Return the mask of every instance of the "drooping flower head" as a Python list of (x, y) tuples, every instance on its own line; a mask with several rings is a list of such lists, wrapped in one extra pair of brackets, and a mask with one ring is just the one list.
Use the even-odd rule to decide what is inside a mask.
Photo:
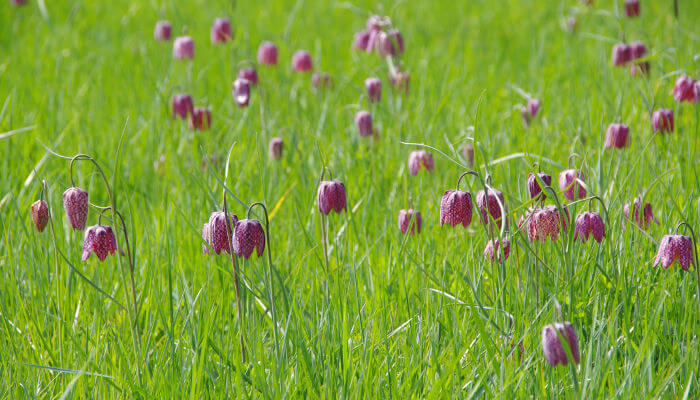
[(657, 254), (653, 266), (654, 267), (660, 264), (666, 269), (670, 267), (674, 262), (678, 262), (683, 270), (688, 270), (691, 265), (698, 267), (694, 258), (693, 243), (691, 237), (682, 235), (664, 235), (660, 243)]
[(239, 69), (237, 77), (240, 79), (244, 79), (248, 81), (251, 86), (256, 86), (259, 82), (259, 78), (257, 72), (255, 68), (251, 66), (252, 67), (245, 67)]
[(259, 47), (257, 55), (258, 63), (264, 65), (273, 66), (277, 64), (278, 56), (278, 51), (277, 47), (274, 43), (267, 41), (263, 41)]
[(404, 50), (404, 45), (401, 33), (397, 29), (392, 29), (386, 32), (382, 31), (378, 33), (375, 45), (375, 48), (378, 54), (383, 57), (388, 56), (396, 56), (399, 54), (403, 54)]
[(619, 43), (614, 45), (612, 51), (612, 59), (615, 66), (623, 66), (632, 60), (632, 50), (629, 45), (623, 43)]
[(585, 198), (587, 193), (585, 188), (577, 181), (585, 182), (585, 177), (581, 171), (574, 169), (566, 169), (568, 170), (561, 171), (558, 178), (559, 187), (562, 191), (564, 196), (570, 201), (573, 201)]
[(552, 179), (550, 175), (539, 171), (536, 175), (530, 171), (527, 180), (528, 191), (531, 199), (536, 200), (543, 199), (547, 195), (542, 193), (543, 188), (537, 178), (544, 184), (544, 187), (551, 186)]
[(409, 172), (413, 175), (417, 175), (422, 166), (424, 168), (429, 172), (432, 172), (434, 169), (434, 161), (431, 153), (423, 150), (413, 151), (409, 154), (408, 163)]
[(358, 50), (367, 51), (371, 34), (369, 30), (361, 30), (354, 35), (353, 44), (352, 49)]
[[(505, 262), (508, 258), (510, 253), (510, 241), (507, 239), (500, 240), (497, 238), (488, 241), (485, 247), (483, 254), (485, 258), (489, 259), (493, 262), (496, 261), (501, 262), (501, 261)], [(501, 244), (503, 245), (501, 248)]]
[(265, 246), (265, 233), (259, 221), (251, 219), (244, 219), (236, 222), (232, 243), (234, 252), (238, 257), (242, 257), (246, 259), (249, 259), (255, 249), (258, 257), (262, 256)]
[(318, 89), (325, 88), (329, 88), (333, 87), (333, 81), (331, 77), (328, 72), (320, 72), (318, 73), (314, 73), (311, 78), (312, 86)]
[(154, 31), (154, 36), (155, 40), (160, 41), (169, 41), (171, 38), (172, 27), (169, 21), (158, 21), (155, 26)]
[(544, 243), (549, 237), (552, 241), (556, 241), (560, 232), (564, 232), (568, 225), (567, 221), (569, 216), (567, 208), (563, 208), (563, 213), (559, 212), (558, 208), (553, 205), (549, 205), (542, 208), (535, 209), (529, 214), (529, 218), (527, 224), (528, 239), (531, 241), (538, 240)]
[(294, 71), (299, 72), (307, 72), (313, 70), (312, 64), (312, 60), (310, 55), (308, 51), (304, 50), (299, 50), (294, 53), (292, 60), (292, 66)]
[[(641, 228), (646, 231), (652, 221), (659, 225), (659, 221), (654, 217), (651, 204), (647, 202), (642, 206), (642, 201), (640, 197), (636, 197), (631, 204), (629, 202), (623, 206), (623, 213), (626, 218)], [(624, 220), (623, 225), (624, 227)]]
[[(419, 211), (412, 209), (403, 209), (399, 211), (398, 220), (398, 226), (403, 235), (407, 233), (407, 231), (411, 235), (421, 232), (421, 228), (422, 224), (421, 215)], [(409, 231), (410, 226), (410, 233)]]
[(583, 212), (577, 216), (575, 223), (574, 240), (579, 240), (585, 243), (591, 234), (599, 244), (605, 236), (605, 225), (601, 216), (595, 212)]
[(182, 37), (177, 37), (173, 43), (173, 58), (177, 60), (190, 59), (194, 59), (194, 42), (192, 38), (188, 36), (180, 36)]
[(72, 187), (63, 192), (63, 202), (65, 211), (72, 228), (75, 230), (84, 230), (85, 228), (88, 212), (88, 193), (85, 191), (77, 187)]
[(190, 95), (186, 94), (175, 94), (172, 99), (173, 114), (173, 118), (179, 117), (183, 119), (187, 119), (188, 115), (192, 114), (194, 108), (193, 101)]
[(564, 322), (545, 326), (542, 331), (541, 340), (542, 348), (546, 359), (549, 364), (554, 367), (560, 364), (566, 366), (569, 361), (564, 345), (559, 337), (564, 338), (564, 342), (570, 351), (574, 363), (578, 364), (580, 360), (579, 350), (577, 340), (577, 336), (573, 327), (569, 322)]
[(502, 225), (502, 221), (506, 218), (505, 213), (507, 213), (507, 206), (503, 194), (498, 190), (490, 188), (485, 193), (483, 189), (479, 191), (476, 196), (476, 202), (480, 212), (480, 221), (486, 226), (487, 222), (492, 222), (500, 229)]
[(83, 245), (82, 260), (86, 261), (92, 253), (96, 254), (100, 261), (104, 261), (109, 254), (114, 255), (117, 250), (117, 244), (115, 235), (110, 226), (96, 225), (86, 228)]
[(354, 120), (359, 132), (360, 136), (368, 136), (372, 135), (372, 117), (370, 113), (366, 111), (362, 110), (357, 112), (355, 116)]
[(233, 83), (233, 96), (236, 103), (239, 108), (248, 106), (250, 97), (250, 83), (247, 79), (237, 78)]
[(471, 194), (467, 192), (459, 190), (448, 190), (443, 193), (440, 205), (440, 224), (441, 226), (447, 223), (453, 227), (461, 223), (465, 228), (470, 225), (473, 213), (473, 207)]
[(203, 228), (203, 235), (207, 234), (209, 238), (205, 239), (210, 248), (214, 253), (219, 254), (223, 251), (230, 254), (231, 250), (230, 244), (233, 237), (233, 228), (238, 220), (237, 216), (230, 213), (228, 217), (223, 211), (214, 211), (210, 216), (207, 225), (206, 223), (207, 228)]
[(673, 110), (669, 109), (661, 109), (654, 112), (652, 116), (652, 121), (653, 131), (661, 133), (670, 132), (674, 132), (674, 115)]
[(614, 148), (618, 149), (626, 147), (629, 145), (629, 129), (626, 125), (614, 123), (610, 124), (606, 131), (605, 148), (608, 149)]
[(211, 40), (212, 44), (216, 44), (225, 43), (233, 37), (232, 33), (230, 20), (227, 18), (216, 18), (213, 23), (210, 33)]
[(674, 99), (678, 102), (690, 102), (694, 101), (695, 95), (694, 97), (693, 87), (695, 84), (694, 80), (682, 74), (676, 81), (672, 91)]
[(319, 186), (317, 195), (318, 201), (318, 206), (319, 210), (322, 214), (327, 215), (332, 211), (335, 211), (339, 215), (343, 210), (347, 210), (347, 201), (346, 190), (344, 184), (335, 178), (334, 180), (328, 181), (321, 181)]
[(48, 205), (46, 201), (42, 200), (38, 200), (32, 204), (30, 210), (33, 223), (38, 232), (43, 232), (48, 222), (49, 218), (49, 214)]
[(625, 0), (624, 6), (625, 8), (625, 15), (629, 18), (631, 18), (639, 16), (640, 12), (640, 5), (639, 0)]
[(392, 84), (396, 89), (405, 92), (403, 93), (408, 93), (409, 89), (410, 79), (410, 74), (399, 69), (395, 67), (390, 69), (389, 77)]
[(276, 137), (277, 138), (272, 138), (269, 143), (269, 152), (270, 158), (277, 160), (281, 158), (284, 143), (282, 138)]
[(372, 77), (365, 80), (365, 86), (368, 93), (368, 97), (369, 101), (373, 103), (381, 101), (381, 82), (377, 77)]
[(194, 107), (192, 114), (188, 122), (188, 127), (193, 130), (208, 130), (211, 126), (211, 112), (209, 109), (202, 107)]

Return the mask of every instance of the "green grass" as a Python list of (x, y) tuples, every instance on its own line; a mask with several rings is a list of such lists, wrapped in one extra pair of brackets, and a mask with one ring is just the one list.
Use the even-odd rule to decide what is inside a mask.
[[(642, 16), (633, 20), (613, 17), (623, 1), (597, 1), (592, 9), (573, 1), (340, 2), (318, 0), (204, 1), (46, 1), (46, 15), (34, 0), (24, 8), (0, 7), (0, 134), (27, 128), (0, 141), (0, 398), (381, 398), (697, 398), (700, 394), (700, 312), (695, 271), (651, 269), (658, 241), (682, 220), (699, 229), (699, 105), (675, 103), (669, 93), (679, 72), (700, 79), (698, 2), (680, 0), (680, 20), (674, 20), (671, 1), (642, 1)], [(475, 216), (469, 229), (439, 227), (439, 198), (465, 170), (434, 151), (436, 172), (410, 176), (405, 164), (413, 142), (431, 145), (454, 158), (469, 136), (480, 142), (476, 169), (504, 193), (513, 223), (530, 204), (525, 181), (535, 159), (555, 179), (572, 152), (582, 155), (591, 193), (602, 197), (611, 214), (603, 244), (572, 242), (571, 237), (534, 245), (519, 233), (512, 237), (512, 254), (505, 264), (491, 263), (481, 255), (488, 236)], [(87, 152), (99, 162), (113, 186), (116, 204), (125, 219), (134, 256), (138, 317), (134, 330), (126, 257), (80, 262), (82, 233), (70, 230), (60, 196), (70, 185), (69, 161), (48, 152), (69, 156)], [(262, 200), (273, 213), (270, 224), (274, 293), (280, 339), (277, 354), (268, 307), (266, 257), (241, 262), (246, 363), (242, 363), (231, 260), (226, 256), (202, 256), (201, 225), (220, 207), (227, 154), (232, 147), (227, 186), (245, 205)], [(405, 38), (404, 65), (412, 77), (407, 97), (391, 89), (383, 59), (350, 50), (353, 34), (363, 28), (370, 11), (390, 16)], [(316, 189), (324, 161), (348, 189), (349, 211), (329, 218), (330, 272), (325, 271)], [(253, 90), (250, 108), (238, 109), (230, 92), (239, 62), (254, 57), (261, 40), (274, 40), (281, 50), (278, 68), (258, 68), (262, 84)], [(582, 363), (574, 368), (550, 368), (539, 345), (542, 326), (560, 320), (571, 321), (579, 336)], [(628, 69), (611, 66), (611, 46), (619, 40), (621, 27), (630, 41), (641, 40), (650, 48), (650, 80), (631, 78)], [(170, 96), (182, 90), (213, 109), (213, 129), (194, 133), (170, 117)], [(373, 75), (383, 80), (383, 102), (369, 107), (382, 138), (374, 144), (357, 136), (353, 113), (365, 107), (363, 80)], [(152, 29), (159, 17), (172, 21), (175, 36), (186, 27), (196, 46), (194, 62), (173, 62), (171, 42), (154, 42)], [(623, 229), (622, 206), (644, 190), (661, 223), (647, 230)], [(336, 85), (332, 90), (312, 91), (309, 75), (290, 72), (291, 54), (301, 48), (311, 51), (316, 70), (330, 72)], [(77, 162), (74, 177), (96, 205), (110, 203), (104, 183), (89, 162)], [(46, 179), (58, 253), (49, 228), (41, 235), (33, 229), (29, 209)], [(605, 127), (618, 119), (631, 127), (631, 148), (619, 151), (603, 151)], [(408, 207), (409, 197), (423, 216), (423, 233), (404, 238), (395, 226), (399, 210)], [(677, 131), (667, 136), (652, 135), (648, 111), (662, 107), (674, 108)], [(524, 102), (515, 87), (541, 98), (543, 106), (533, 125), (525, 130), (516, 106)], [(209, 26), (219, 16), (231, 17), (236, 38), (230, 44), (211, 46)], [(267, 142), (276, 135), (285, 139), (285, 154), (278, 163), (267, 159)], [(578, 9), (579, 29), (575, 36), (562, 30), (560, 20)], [(229, 196), (230, 210), (242, 218), (246, 208)], [(475, 194), (481, 184), (469, 176), (462, 183)], [(572, 218), (588, 206), (579, 202), (570, 207)], [(97, 224), (98, 211), (91, 209), (87, 225)], [(525, 351), (512, 350), (521, 339)], [(114, 224), (106, 213), (102, 223)]]

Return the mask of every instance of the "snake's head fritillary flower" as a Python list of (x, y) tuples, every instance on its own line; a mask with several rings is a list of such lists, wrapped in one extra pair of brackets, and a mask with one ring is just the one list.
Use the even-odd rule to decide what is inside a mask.
[(541, 344), (547, 362), (553, 367), (559, 364), (566, 366), (569, 361), (565, 347), (560, 338), (563, 338), (572, 356), (574, 364), (578, 364), (580, 359), (577, 336), (573, 327), (569, 322), (564, 322), (545, 326), (542, 331)]
[(273, 66), (277, 64), (278, 56), (278, 50), (277, 46), (273, 43), (269, 41), (263, 41), (259, 47), (257, 55), (258, 62), (259, 64)]
[(629, 145), (629, 129), (626, 125), (614, 123), (609, 125), (606, 131), (605, 148), (608, 149), (614, 148), (618, 149), (626, 147)]
[(666, 132), (674, 132), (674, 117), (673, 110), (669, 109), (661, 109), (654, 112), (652, 116), (652, 125), (655, 132), (665, 133)]
[(313, 69), (311, 56), (308, 51), (304, 50), (299, 50), (294, 53), (292, 60), (292, 66), (294, 71), (299, 72), (308, 72)]
[(372, 127), (372, 118), (370, 113), (366, 111), (362, 110), (357, 112), (355, 116), (354, 120), (359, 132), (360, 136), (364, 136), (363, 137), (372, 135), (373, 130)]
[(385, 19), (378, 15), (372, 15), (367, 19), (366, 24), (366, 26), (367, 30), (372, 31), (378, 31), (382, 30), (382, 27), (386, 24)]
[(530, 198), (534, 200), (539, 200), (547, 195), (542, 193), (543, 188), (537, 178), (542, 181), (545, 187), (547, 186), (551, 186), (552, 179), (550, 175), (545, 173), (540, 172), (536, 174), (530, 172), (527, 179), (527, 184)]
[(694, 80), (684, 75), (679, 77), (676, 81), (672, 91), (674, 98), (677, 102), (692, 101), (694, 100), (693, 88), (695, 84)]
[(85, 191), (77, 187), (71, 187), (64, 192), (62, 196), (65, 211), (72, 228), (75, 230), (84, 230), (85, 228), (88, 212), (88, 193)]
[(631, 52), (632, 60), (644, 57), (647, 53), (647, 49), (645, 45), (641, 42), (634, 42), (629, 45), (629, 47)]
[(335, 178), (333, 181), (322, 181), (319, 186), (317, 195), (318, 201), (318, 206), (319, 210), (322, 214), (327, 215), (332, 211), (335, 211), (339, 215), (343, 210), (347, 210), (347, 201), (346, 190), (344, 184)]
[(410, 74), (406, 72), (401, 71), (396, 68), (391, 68), (390, 71), (389, 77), (392, 84), (396, 89), (405, 92), (403, 93), (408, 93), (410, 81)]
[(434, 160), (432, 154), (426, 151), (421, 151), (421, 158), (423, 166), (428, 172), (433, 172), (434, 170)]
[(237, 78), (233, 83), (233, 96), (238, 107), (240, 108), (248, 106), (250, 97), (250, 83), (247, 79)]
[(333, 81), (329, 73), (325, 72), (321, 72), (319, 73), (314, 73), (311, 78), (312, 86), (318, 89), (323, 88), (329, 88), (333, 86)]
[(42, 200), (38, 200), (32, 204), (30, 210), (33, 223), (38, 232), (43, 232), (48, 222), (49, 218), (49, 214), (48, 205), (46, 201)]
[(104, 261), (109, 254), (115, 255), (117, 248), (116, 237), (110, 226), (95, 225), (86, 228), (83, 245), (82, 260), (86, 261), (92, 253), (96, 254), (100, 261)]
[(500, 230), (507, 208), (504, 196), (501, 192), (495, 189), (488, 189), (486, 194), (483, 189), (476, 194), (476, 202), (480, 212), (480, 220), (485, 226), (488, 222), (493, 222)]
[(239, 69), (237, 77), (240, 79), (244, 79), (248, 81), (253, 86), (258, 84), (259, 80), (257, 72), (255, 68), (253, 67), (245, 67)]
[[(404, 234), (408, 232), (412, 235), (416, 234), (421, 232), (421, 228), (422, 224), (421, 215), (419, 211), (412, 209), (403, 209), (399, 211), (398, 220), (398, 226), (400, 231)], [(410, 232), (408, 231), (410, 226)]]
[[(508, 259), (510, 252), (510, 242), (507, 238), (502, 240), (495, 238), (487, 242), (483, 253), (484, 257), (492, 261), (504, 262)], [(503, 245), (501, 248), (501, 244)]]
[(413, 175), (417, 175), (422, 166), (424, 168), (429, 172), (432, 172), (434, 169), (434, 160), (432, 154), (427, 152), (428, 151), (421, 150), (417, 151), (413, 151), (409, 154), (408, 163), (409, 172)]
[(356, 50), (361, 50), (365, 51), (367, 50), (371, 34), (369, 30), (363, 30), (358, 32), (354, 35), (353, 44), (352, 48)]
[(242, 257), (246, 259), (249, 259), (255, 249), (258, 257), (262, 256), (265, 246), (265, 234), (262, 226), (259, 221), (250, 219), (244, 219), (236, 222), (232, 243), (234, 252), (238, 257)]
[(605, 231), (605, 225), (601, 216), (595, 212), (583, 212), (577, 216), (575, 223), (574, 240), (579, 240), (585, 243), (591, 234), (598, 243), (601, 243), (604, 236), (606, 236)]
[(173, 43), (173, 58), (177, 60), (190, 59), (194, 59), (194, 42), (192, 38), (188, 36), (182, 36), (176, 38)]
[(533, 117), (538, 113), (540, 106), (541, 108), (541, 104), (540, 100), (531, 98), (530, 100), (529, 98), (527, 105), (526, 104), (526, 109), (529, 115)]
[(171, 38), (172, 29), (171, 25), (169, 21), (158, 21), (155, 26), (154, 31), (154, 36), (155, 40), (160, 41), (169, 41)]
[(465, 228), (470, 225), (472, 219), (473, 207), (471, 194), (467, 192), (459, 190), (446, 190), (441, 198), (440, 209), (440, 224), (441, 226), (447, 223), (453, 227), (462, 224)]
[(691, 237), (682, 235), (664, 235), (660, 243), (657, 254), (653, 266), (654, 267), (660, 264), (666, 269), (670, 267), (674, 262), (678, 262), (683, 270), (688, 270), (691, 265), (698, 267), (694, 258), (693, 245)]
[(372, 77), (365, 80), (365, 86), (367, 90), (368, 96), (369, 101), (374, 103), (381, 101), (381, 82), (377, 77)]
[(404, 50), (403, 38), (400, 32), (396, 29), (392, 29), (387, 32), (379, 32), (376, 40), (376, 50), (379, 55), (383, 57), (388, 56), (396, 56), (399, 54), (403, 54)]
[(284, 144), (283, 139), (279, 138), (280, 137), (275, 137), (270, 140), (269, 145), (269, 154), (271, 159), (277, 160), (281, 158)]
[(558, 179), (559, 186), (566, 198), (570, 201), (572, 201), (585, 198), (587, 193), (586, 189), (577, 181), (585, 182), (585, 177), (581, 171), (574, 169), (568, 169), (560, 172)]
[(624, 6), (625, 10), (625, 15), (630, 18), (636, 17), (639, 16), (640, 12), (640, 5), (639, 0), (625, 0)]
[(623, 213), (626, 218), (630, 220), (645, 231), (647, 230), (651, 222), (655, 222), (658, 226), (661, 223), (654, 217), (651, 204), (647, 202), (642, 206), (642, 200), (637, 196), (632, 203), (628, 203), (623, 206)]
[(177, 94), (173, 96), (172, 102), (173, 114), (173, 118), (179, 117), (183, 119), (187, 119), (187, 116), (192, 113), (194, 108), (193, 101), (190, 95), (186, 94)]
[(612, 53), (612, 59), (615, 66), (623, 66), (632, 60), (632, 49), (626, 43), (620, 43), (613, 46)]
[(630, 71), (632, 75), (632, 76), (639, 77), (648, 76), (650, 68), (650, 64), (647, 60), (643, 62), (637, 62), (630, 65)]
[(210, 34), (212, 44), (225, 43), (233, 37), (232, 32), (230, 20), (227, 18), (216, 18), (213, 23)]
[(211, 124), (211, 112), (209, 109), (202, 107), (194, 107), (188, 123), (189, 128), (195, 130), (206, 130), (210, 128)]
[(567, 228), (568, 210), (564, 209), (565, 216), (558, 211), (557, 206), (549, 205), (542, 208), (536, 209), (530, 214), (527, 224), (528, 239), (531, 241), (536, 240), (544, 243), (549, 237), (552, 241), (556, 241), (560, 232)]
[(467, 161), (467, 166), (468, 164), (469, 168), (473, 168), (474, 162), (474, 147), (471, 143), (467, 143), (461, 147), (461, 150), (463, 158)]
[[(233, 226), (235, 226), (238, 221), (236, 216), (230, 213), (228, 217), (223, 211), (214, 211), (210, 216), (207, 224), (208, 228), (208, 235), (207, 242), (210, 248), (214, 253), (219, 254), (223, 251), (230, 254), (231, 250), (230, 242), (233, 237)], [(203, 234), (205, 233), (203, 228)]]

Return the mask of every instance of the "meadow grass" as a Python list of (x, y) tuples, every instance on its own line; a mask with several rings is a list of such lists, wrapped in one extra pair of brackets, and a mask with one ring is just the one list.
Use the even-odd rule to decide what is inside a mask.
[[(630, 398), (697, 398), (700, 392), (700, 311), (695, 270), (651, 268), (659, 239), (683, 221), (699, 229), (699, 105), (674, 102), (669, 92), (681, 72), (698, 79), (699, 2), (679, 1), (679, 20), (673, 17), (672, 1), (643, 1), (640, 19), (619, 18), (621, 1), (598, 1), (590, 8), (573, 1), (466, 1), (340, 2), (317, 0), (236, 2), (231, 1), (39, 1), (20, 8), (0, 6), (0, 397), (5, 398)], [(530, 204), (525, 181), (534, 161), (555, 180), (573, 152), (582, 156), (572, 162), (586, 170), (590, 194), (600, 195), (609, 211), (604, 242), (574, 242), (571, 233), (554, 242), (530, 243), (514, 224)], [(126, 257), (81, 261), (82, 233), (69, 229), (60, 194), (71, 185), (67, 157), (86, 152), (102, 165), (126, 224), (134, 259), (138, 314), (135, 326)], [(481, 255), (489, 236), (475, 215), (469, 229), (439, 226), (439, 204), (443, 191), (454, 187), (464, 168), (435, 151), (436, 171), (410, 176), (406, 166), (408, 154), (423, 142), (463, 164), (458, 148), (472, 139), (478, 142), (475, 169), (505, 194), (510, 220), (511, 258), (495, 264)], [(269, 233), (278, 341), (270, 317), (266, 257), (240, 261), (243, 324), (247, 361), (242, 361), (231, 259), (202, 253), (201, 224), (221, 206), (224, 179), (229, 192), (228, 209), (243, 219), (248, 204), (262, 200), (271, 212)], [(390, 87), (385, 59), (351, 50), (352, 38), (372, 12), (390, 16), (407, 44), (402, 60), (412, 79), (407, 96)], [(278, 67), (258, 67), (261, 83), (253, 91), (249, 108), (237, 108), (230, 91), (239, 63), (254, 56), (262, 40), (272, 40), (281, 48)], [(546, 363), (539, 343), (543, 325), (569, 320), (578, 332), (581, 364), (553, 369)], [(348, 212), (328, 216), (329, 268), (325, 268), (316, 190), (324, 164), (347, 186)], [(642, 40), (650, 50), (651, 76), (645, 81), (611, 65), (610, 54), (622, 31), (628, 41)], [(212, 110), (213, 129), (194, 132), (171, 116), (171, 95), (185, 91)], [(153, 41), (153, 26), (158, 19), (171, 20), (175, 37), (185, 31), (195, 39), (195, 58), (191, 63), (172, 60), (172, 43)], [(645, 232), (624, 224), (623, 205), (642, 192), (661, 222)], [(291, 56), (296, 49), (308, 49), (316, 70), (330, 72), (334, 88), (314, 91), (309, 75), (291, 72)], [(103, 180), (88, 162), (76, 162), (74, 178), (96, 204), (110, 203)], [(28, 206), (40, 197), (41, 181), (46, 179), (56, 246), (49, 228), (40, 235), (32, 225)], [(405, 238), (397, 228), (397, 214), (410, 200), (424, 219), (421, 235)], [(631, 129), (631, 146), (624, 150), (603, 151), (605, 127), (619, 120)], [(213, 19), (230, 16), (235, 37), (228, 45), (211, 46), (208, 33)], [(674, 108), (676, 131), (662, 136), (651, 133), (650, 110)], [(359, 109), (370, 110), (381, 138), (374, 142), (359, 137), (352, 118)], [(540, 99), (544, 105), (530, 127), (524, 128), (517, 105), (525, 103), (518, 88)], [(367, 106), (363, 80), (372, 75), (383, 80), (382, 102)], [(282, 160), (269, 160), (266, 144), (277, 135), (286, 141)], [(577, 13), (579, 30), (573, 35), (562, 29), (562, 18)], [(469, 176), (462, 183), (475, 195), (481, 183)], [(568, 207), (572, 217), (589, 206), (582, 201)], [(92, 208), (87, 225), (97, 224), (98, 213)], [(102, 223), (117, 225), (106, 213)]]

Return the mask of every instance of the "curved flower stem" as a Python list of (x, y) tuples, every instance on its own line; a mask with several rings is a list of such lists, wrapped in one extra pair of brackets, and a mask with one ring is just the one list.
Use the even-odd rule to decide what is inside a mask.
[(250, 219), (251, 210), (256, 206), (262, 207), (265, 217), (265, 232), (267, 244), (267, 264), (268, 294), (270, 305), (270, 310), (273, 326), (273, 333), (275, 344), (275, 348), (276, 356), (279, 361), (279, 339), (277, 329), (277, 323), (274, 302), (272, 275), (272, 267), (271, 244), (269, 232), (269, 220), (266, 206), (261, 202), (255, 202), (248, 207), (247, 214), (247, 218)]
[(577, 153), (573, 153), (569, 155), (567, 162), (567, 166), (568, 168), (572, 168), (571, 166), (571, 162), (572, 158), (578, 158), (583, 164), (583, 158)]
[(681, 222), (676, 226), (675, 230), (676, 234), (680, 228), (684, 226), (691, 233), (693, 245), (694, 255), (694, 261), (697, 278), (696, 276), (696, 284), (697, 298), (700, 305), (700, 268), (698, 268), (698, 260), (697, 243), (694, 231), (690, 225), (686, 222)]
[(462, 180), (464, 176), (469, 175), (473, 175), (477, 177), (478, 179), (479, 175), (477, 172), (476, 172), (472, 170), (468, 170), (460, 175), (457, 182), (457, 190), (460, 190), (461, 179)]
[[(69, 168), (71, 185), (75, 186), (73, 175), (73, 166), (76, 160), (83, 160), (90, 161), (96, 168), (100, 174), (102, 178), (108, 193), (108, 197), (110, 200), (110, 205), (114, 206), (113, 196), (110, 185), (102, 169), (98, 163), (90, 156), (86, 154), (77, 154), (71, 159)], [(99, 209), (107, 209), (111, 206), (102, 206), (92, 205)]]
[[(243, 317), (240, 294), (239, 273), (237, 258), (231, 248), (232, 238), (228, 229), (226, 229), (227, 235), (227, 242), (229, 245), (229, 251), (231, 258), (233, 272), (234, 276), (235, 294), (237, 306), (237, 316), (239, 328), (239, 335), (241, 354), (242, 363), (246, 363), (246, 353), (244, 339), (244, 334)], [(227, 207), (226, 188), (222, 189), (223, 207), (223, 211), (229, 225), (233, 225), (229, 215)]]
[(588, 208), (590, 212), (590, 207), (591, 203), (594, 199), (598, 200), (602, 207), (606, 216), (606, 221), (609, 225), (610, 222), (608, 209), (606, 207), (604, 201), (598, 196), (596, 195), (589, 197)]

